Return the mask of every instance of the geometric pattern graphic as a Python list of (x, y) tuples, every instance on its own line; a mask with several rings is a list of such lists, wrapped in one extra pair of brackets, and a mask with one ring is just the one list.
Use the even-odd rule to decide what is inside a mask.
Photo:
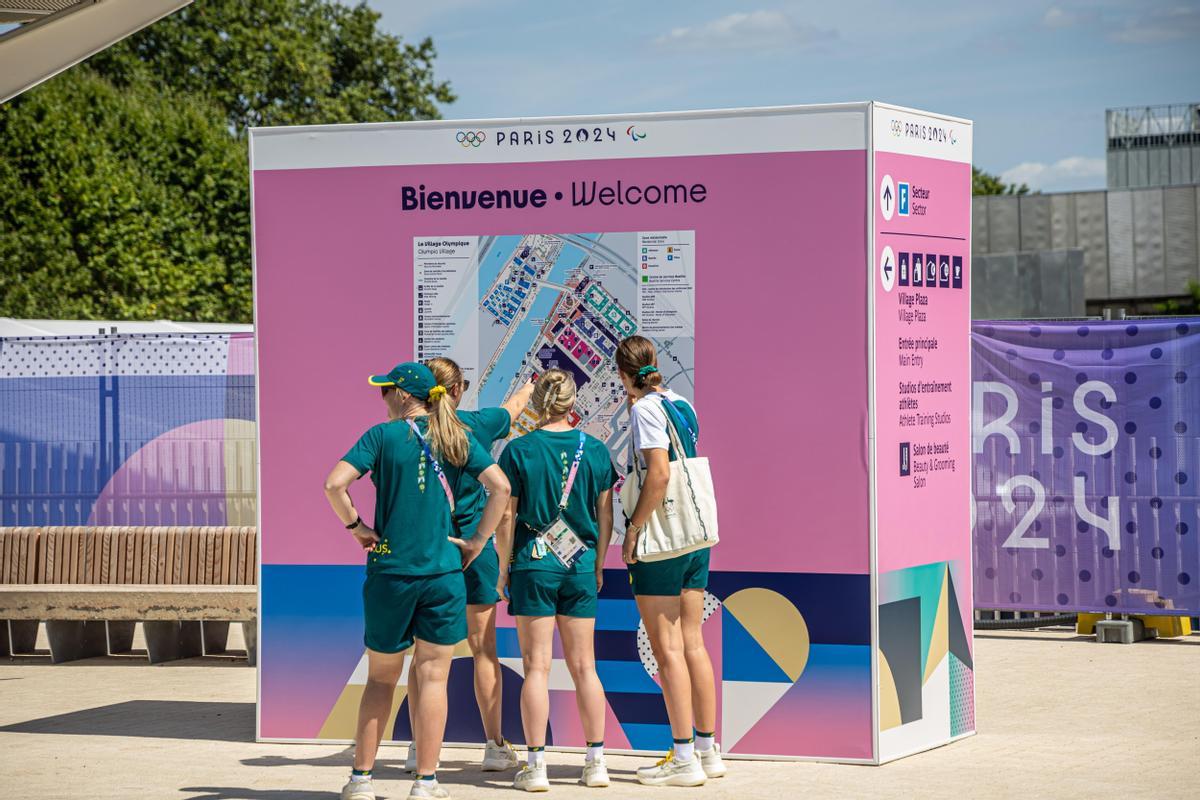
[(956, 737), (974, 730), (974, 672), (955, 656), (951, 656), (950, 664), (951, 718), (951, 736)]
[[(702, 632), (713, 663), (717, 689), (718, 737), (730, 753), (871, 759), (870, 585), (866, 575), (715, 572), (711, 574)], [(263, 565), (261, 667), (262, 682), (261, 722), (263, 738), (351, 739), (367, 671), (362, 644), (361, 567), (322, 565)], [(671, 735), (655, 664), (639, 651), (640, 617), (624, 570), (610, 569), (601, 592), (595, 638), (597, 672), (607, 694), (605, 744), (613, 750), (661, 751), (669, 746)], [(473, 692), (473, 661), (464, 643), (458, 644), (451, 669), (446, 742), (481, 742), (484, 738)], [(571, 679), (556, 635), (551, 662), (548, 745), (579, 746), (584, 743)], [(523, 744), (519, 699), (523, 673), (515, 623), (502, 602), (497, 617), (497, 650), (504, 670), (503, 735)], [(404, 686), (406, 674), (396, 692), (387, 738), (404, 742), (411, 737)], [(324, 588), (319, 594), (307, 590), (316, 584)]]
[(879, 579), (879, 654), (880, 760), (884, 761), (974, 731), (974, 691), (971, 631), (972, 608), (955, 586), (962, 587), (965, 579), (960, 562), (938, 562), (886, 573)]
[(921, 718), (921, 687), (923, 683), (921, 671), (920, 598), (914, 597), (882, 604), (879, 609), (880, 670), (881, 676), (881, 729), (889, 729)]
[(198, 334), (189, 333), (0, 338), (0, 498), (0, 525), (244, 525), (256, 522), (256, 495), (254, 342), (252, 333)]

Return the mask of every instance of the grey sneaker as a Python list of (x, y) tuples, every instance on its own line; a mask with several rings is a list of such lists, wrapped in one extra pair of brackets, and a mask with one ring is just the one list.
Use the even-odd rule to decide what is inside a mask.
[(450, 798), (450, 793), (435, 780), (431, 781), (423, 780), (414, 780), (408, 796), (409, 800), (424, 800), (428, 798)]
[(377, 800), (373, 788), (372, 782), (369, 778), (365, 780), (350, 780), (341, 790), (340, 800)]
[(486, 744), (482, 764), (482, 771), (505, 771), (517, 767), (520, 762), (520, 758), (511, 743), (504, 739), (501, 745), (489, 739)]
[(637, 769), (637, 778), (639, 782), (645, 785), (659, 786), (663, 785), (676, 786), (699, 786), (704, 784), (707, 778), (698, 758), (694, 757), (685, 762), (677, 760), (672, 752), (652, 766)]
[(706, 751), (696, 751), (701, 763), (702, 768), (706, 776), (711, 779), (725, 776), (727, 771), (726, 767), (721, 757), (719, 744), (714, 742), (712, 748)]

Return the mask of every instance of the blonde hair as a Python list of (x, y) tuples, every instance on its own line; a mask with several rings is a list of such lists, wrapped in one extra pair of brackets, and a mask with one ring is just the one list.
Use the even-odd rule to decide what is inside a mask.
[(570, 373), (560, 369), (553, 368), (544, 372), (539, 378), (532, 393), (531, 404), (533, 408), (539, 415), (538, 426), (546, 425), (552, 418), (561, 416), (567, 413), (573, 408), (576, 398), (576, 384)]
[[(657, 370), (657, 354), (653, 343), (645, 337), (634, 335), (621, 341), (616, 352), (615, 359), (619, 371), (632, 379), (635, 387), (639, 389), (656, 387), (662, 384), (662, 375)], [(641, 374), (642, 369), (648, 367), (656, 368), (646, 374)]]
[[(437, 369), (431, 364), (427, 364), (434, 373), (437, 384), (430, 392), (429, 399), (423, 402), (428, 412), (428, 432), (431, 450), (455, 466), (462, 467), (466, 463), (469, 450), (468, 429), (457, 415), (454, 401), (451, 397)], [(448, 362), (457, 370), (457, 365), (447, 359), (440, 359)], [(402, 391), (397, 387), (396, 391)]]
[(451, 359), (443, 357), (435, 357), (426, 361), (425, 365), (430, 369), (439, 385), (450, 389), (464, 382), (464, 377), (459, 365)]

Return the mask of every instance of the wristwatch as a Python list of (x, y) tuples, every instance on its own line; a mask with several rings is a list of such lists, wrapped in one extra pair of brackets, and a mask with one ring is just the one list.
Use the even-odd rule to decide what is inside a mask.
[(361, 516), (357, 516), (355, 521), (345, 526), (346, 530), (353, 531), (362, 524)]

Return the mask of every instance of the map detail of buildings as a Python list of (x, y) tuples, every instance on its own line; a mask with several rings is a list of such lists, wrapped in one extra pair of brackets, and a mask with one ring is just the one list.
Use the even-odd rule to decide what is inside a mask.
[[(607, 444), (622, 474), (628, 458), (628, 418), (623, 390), (613, 360), (619, 340), (638, 332), (655, 342), (665, 383), (688, 398), (694, 396), (695, 272), (694, 231), (487, 236), (419, 237), (414, 240), (414, 329), (418, 360), (447, 355), (460, 363), (470, 384), (462, 408), (496, 407), (515, 391), (550, 367), (564, 369), (574, 376), (578, 391), (573, 423)], [(531, 410), (513, 422), (514, 437), (536, 428), (537, 419)]]

